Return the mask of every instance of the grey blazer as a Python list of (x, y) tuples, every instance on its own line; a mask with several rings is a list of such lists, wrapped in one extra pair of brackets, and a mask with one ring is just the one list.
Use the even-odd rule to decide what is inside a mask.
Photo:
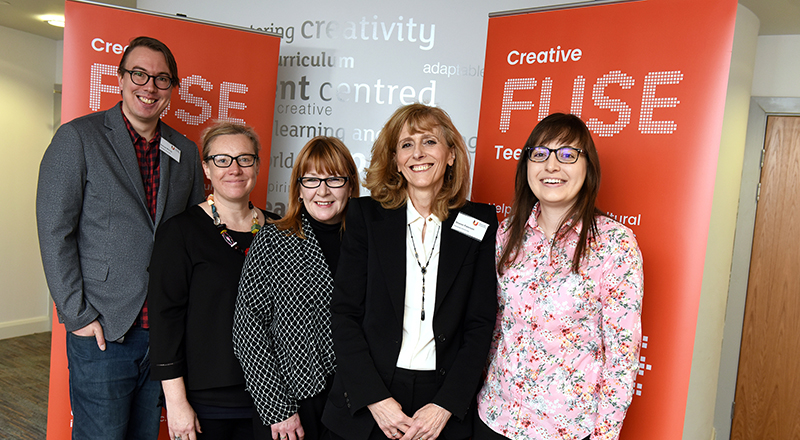
[(136, 153), (122, 116), (120, 103), (110, 109), (78, 118), (61, 126), (56, 133), (45, 153), (40, 166), (36, 202), (38, 235), (44, 269), (49, 289), (56, 306), (58, 317), (68, 332), (80, 329), (96, 319), (102, 324), (106, 340), (114, 341), (124, 336), (139, 313), (146, 297), (148, 278), (147, 270), (157, 225), (204, 199), (203, 178), (198, 150), (195, 143), (161, 122), (161, 135), (181, 151), (179, 162), (160, 152), (160, 181), (155, 222), (150, 218)]

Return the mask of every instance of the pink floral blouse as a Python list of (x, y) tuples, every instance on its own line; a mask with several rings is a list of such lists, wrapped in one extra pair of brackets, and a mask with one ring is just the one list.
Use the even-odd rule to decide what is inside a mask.
[[(599, 235), (582, 262), (578, 275), (570, 271), (580, 225), (574, 225), (568, 233), (566, 244), (553, 247), (537, 224), (538, 204), (527, 222), (523, 245), (517, 258), (502, 276), (498, 275), (498, 314), (485, 382), (478, 396), (478, 411), (481, 418), (494, 431), (514, 440), (531, 439), (578, 440), (590, 435), (592, 440), (614, 440), (618, 438), (625, 414), (631, 402), (641, 340), (641, 313), (643, 290), (642, 257), (632, 231), (614, 220), (604, 217), (597, 217)], [(501, 255), (508, 234), (506, 221), (498, 228), (496, 258)]]

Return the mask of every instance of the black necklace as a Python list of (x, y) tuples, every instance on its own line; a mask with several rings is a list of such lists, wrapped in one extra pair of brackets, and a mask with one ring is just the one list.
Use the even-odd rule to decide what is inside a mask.
[(438, 227), (431, 251), (424, 266), (420, 262), (413, 238), (413, 233), (410, 224), (408, 226), (411, 236), (412, 246), (414, 253), (415, 258), (421, 271), (422, 277), (422, 297), (421, 320), (424, 321), (425, 319), (425, 306), (424, 302), (425, 298), (425, 276), (433, 254), (435, 249), (436, 244), (441, 226)]

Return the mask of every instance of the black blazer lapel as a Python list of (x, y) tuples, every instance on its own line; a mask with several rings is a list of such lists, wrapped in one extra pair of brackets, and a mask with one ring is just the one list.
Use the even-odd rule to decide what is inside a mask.
[(456, 217), (460, 211), (452, 211), (448, 217), (442, 225), (438, 275), (437, 279), (435, 307), (434, 313), (436, 314), (446, 295), (450, 293), (449, 291), (468, 253), (470, 246), (475, 240), (463, 234), (452, 229)]
[(394, 210), (386, 210), (378, 207), (379, 212), (383, 213), (383, 218), (374, 220), (374, 239), (378, 253), (377, 258), (380, 263), (381, 272), (385, 279), (387, 289), (398, 323), (402, 327), (404, 311), (406, 271), (406, 209), (402, 207)]

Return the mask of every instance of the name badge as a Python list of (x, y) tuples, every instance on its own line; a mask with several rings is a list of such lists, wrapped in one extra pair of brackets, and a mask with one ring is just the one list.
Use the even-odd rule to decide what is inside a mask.
[(166, 154), (171, 158), (180, 164), (181, 151), (171, 143), (162, 136), (160, 144), (160, 150)]
[(470, 237), (481, 242), (488, 228), (489, 224), (466, 214), (459, 212), (459, 213), (452, 227), (452, 229)]

